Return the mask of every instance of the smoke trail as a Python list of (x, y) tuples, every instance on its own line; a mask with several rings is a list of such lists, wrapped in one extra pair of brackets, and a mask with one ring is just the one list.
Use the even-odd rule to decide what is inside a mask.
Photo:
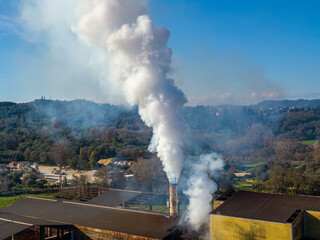
[(164, 27), (153, 27), (150, 17), (146, 15), (146, 1), (136, 0), (84, 0), (78, 10), (78, 21), (73, 30), (81, 40), (94, 47), (106, 52), (108, 56), (108, 65), (109, 81), (120, 88), (127, 102), (131, 105), (138, 105), (140, 116), (147, 125), (153, 129), (153, 135), (149, 149), (156, 152), (162, 161), (166, 173), (170, 182), (178, 181), (183, 165), (184, 157), (182, 148), (184, 143), (184, 135), (185, 129), (181, 119), (177, 112), (185, 103), (186, 99), (182, 91), (176, 87), (173, 80), (169, 78), (172, 51), (166, 46), (169, 38), (169, 31)]
[[(183, 122), (177, 112), (186, 102), (183, 92), (176, 87), (173, 80), (169, 78), (172, 51), (167, 46), (169, 31), (164, 27), (153, 27), (151, 19), (147, 15), (147, 1), (143, 0), (72, 0), (68, 1), (60, 0), (22, 0), (24, 4), (21, 16), (26, 31), (32, 36), (39, 35), (39, 39), (44, 39), (52, 44), (48, 52), (68, 54), (72, 57), (72, 62), (81, 60), (81, 66), (73, 69), (77, 73), (87, 68), (95, 72), (103, 81), (104, 88), (120, 90), (121, 94), (130, 105), (138, 105), (140, 116), (148, 126), (152, 127), (154, 133), (149, 147), (150, 151), (156, 151), (161, 160), (168, 178), (171, 183), (178, 181), (184, 162), (183, 147), (184, 143), (185, 129)], [(211, 195), (216, 189), (216, 185), (208, 178), (208, 172), (212, 173), (223, 167), (222, 160), (215, 154), (200, 156), (199, 161), (186, 166), (191, 172), (186, 193), (190, 199), (190, 205), (188, 209), (188, 215), (190, 222), (196, 230), (209, 219)], [(79, 44), (78, 38), (90, 47)], [(72, 32), (78, 36), (76, 38)]]
[(194, 230), (198, 231), (201, 226), (209, 221), (209, 214), (212, 209), (210, 203), (212, 199), (212, 195), (217, 189), (217, 185), (209, 178), (209, 174), (214, 175), (218, 170), (222, 170), (224, 163), (219, 154), (213, 153), (208, 154), (204, 154), (200, 156), (198, 161), (192, 161), (188, 167), (191, 173), (191, 175), (188, 180), (188, 189), (184, 192), (189, 198), (189, 204), (186, 217), (189, 218), (190, 225)]

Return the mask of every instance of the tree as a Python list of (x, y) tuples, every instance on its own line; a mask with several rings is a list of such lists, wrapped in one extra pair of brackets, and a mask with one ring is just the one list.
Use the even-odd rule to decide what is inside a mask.
[(90, 156), (89, 149), (85, 147), (81, 147), (80, 150), (78, 164), (77, 168), (82, 169), (88, 169), (90, 168), (89, 157)]
[(112, 177), (111, 188), (115, 188), (122, 189), (126, 186), (127, 181), (123, 173), (120, 169), (115, 169), (112, 175)]
[(142, 189), (147, 191), (152, 192), (157, 189), (157, 190), (161, 189), (161, 186), (167, 186), (168, 181), (161, 162), (159, 158), (155, 156), (150, 157), (152, 158), (138, 158), (136, 162), (134, 162), (130, 168), (130, 169), (134, 174), (134, 180), (138, 186), (138, 188), (142, 188)]
[(303, 169), (300, 168), (298, 169), (292, 166), (291, 164), (287, 163), (283, 163), (279, 164), (276, 164), (272, 166), (269, 172), (269, 178), (265, 183), (266, 188), (273, 192), (283, 193), (304, 194), (306, 193), (304, 189), (303, 189), (306, 184), (305, 178), (303, 174)]
[(62, 186), (65, 187), (69, 186), (68, 185), (68, 180), (65, 175), (62, 182)]
[(288, 184), (286, 180), (287, 168), (291, 167), (290, 166), (289, 164), (277, 164), (273, 166), (272, 166), (269, 172), (269, 179), (266, 183), (266, 187), (272, 191), (279, 193), (286, 193), (288, 190), (289, 185)]
[(71, 158), (74, 153), (74, 152), (69, 141), (65, 139), (61, 139), (56, 142), (55, 142), (51, 148), (50, 155), (50, 159), (54, 161), (57, 165), (62, 166), (66, 166), (67, 162), (67, 160)]
[(37, 185), (37, 179), (38, 179), (36, 175), (33, 173), (27, 173), (25, 174), (24, 175), (22, 180), (22, 184), (26, 187), (36, 187)]
[(43, 163), (41, 164), (49, 162), (50, 159), (47, 153), (45, 152), (41, 152), (39, 156), (40, 160), (40, 163)]
[(64, 168), (67, 164), (67, 160), (71, 158), (74, 153), (71, 147), (71, 145), (69, 141), (65, 139), (61, 139), (53, 144), (52, 149), (51, 147), (50, 158), (55, 162), (56, 162), (59, 167), (60, 172), (59, 177), (59, 182), (62, 187), (62, 180), (61, 171), (63, 166)]
[(265, 126), (261, 124), (253, 124), (253, 125), (249, 127), (246, 135), (245, 136), (245, 143), (256, 149), (259, 149), (264, 147), (267, 141), (268, 142), (273, 136), (272, 131), (268, 128)]
[(88, 186), (88, 179), (86, 175), (82, 175), (78, 176), (77, 175), (73, 175), (72, 182), (72, 186), (79, 188), (84, 188)]
[(99, 159), (99, 155), (95, 150), (91, 152), (89, 160), (90, 165), (92, 168), (96, 165), (95, 164)]
[(9, 190), (13, 187), (19, 187), (21, 183), (21, 178), (22, 174), (19, 172), (10, 172), (8, 175), (8, 173), (4, 171), (5, 172), (0, 172), (0, 189), (1, 191), (5, 191)]
[(108, 166), (103, 166), (98, 170), (96, 171), (94, 175), (95, 177), (95, 182), (99, 185), (103, 187), (108, 187), (109, 183), (110, 172), (110, 168), (106, 167)]
[(108, 147), (105, 145), (102, 145), (98, 146), (91, 152), (89, 160), (90, 162), (91, 167), (94, 167), (95, 163), (102, 158), (106, 157), (106, 152), (108, 152)]

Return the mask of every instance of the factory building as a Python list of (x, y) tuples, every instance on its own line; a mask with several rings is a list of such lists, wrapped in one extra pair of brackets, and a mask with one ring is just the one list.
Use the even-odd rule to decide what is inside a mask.
[(29, 197), (18, 201), (11, 206), (0, 211), (0, 239), (21, 239), (25, 240), (32, 239), (89, 239), (143, 239), (147, 240), (158, 239), (178, 239), (180, 233), (177, 227), (180, 218), (173, 217), (160, 213), (130, 209), (121, 206), (123, 202), (132, 201), (142, 194), (136, 192), (111, 190), (88, 202), (81, 202), (59, 199), (53, 199)]
[(320, 239), (320, 197), (310, 196), (299, 196), (278, 194), (262, 193), (243, 191), (237, 191), (233, 190), (227, 192), (216, 199), (214, 203), (214, 210), (210, 213), (211, 240), (230, 240), (234, 239), (241, 240), (255, 239), (264, 240), (288, 240), (311, 239)]

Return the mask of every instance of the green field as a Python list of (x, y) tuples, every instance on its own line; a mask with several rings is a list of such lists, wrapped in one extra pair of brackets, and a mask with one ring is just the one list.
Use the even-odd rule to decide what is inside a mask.
[(52, 198), (55, 196), (48, 194), (31, 194), (29, 195), (22, 195), (11, 197), (0, 197), (0, 209), (2, 209), (10, 206), (15, 202), (26, 197), (26, 196), (41, 197), (48, 198)]
[(24, 196), (15, 196), (13, 197), (0, 197), (0, 209), (2, 209), (10, 206), (15, 202), (19, 200), (24, 198)]
[[(168, 207), (165, 205), (153, 205), (152, 207), (152, 211), (158, 212), (162, 212), (167, 213), (169, 212), (169, 207)], [(133, 205), (129, 206), (129, 208), (133, 208), (143, 210), (149, 210), (149, 206), (147, 205)]]
[(54, 198), (54, 194), (29, 194), (25, 196), (35, 197), (48, 198)]
[(247, 191), (251, 191), (253, 190), (252, 183), (253, 182), (248, 182), (246, 179), (242, 178), (234, 178), (234, 182), (233, 186), (235, 189)]
[(258, 163), (253, 163), (241, 165), (241, 167), (251, 168), (255, 168), (262, 165), (267, 164), (264, 162), (256, 162)]
[(318, 141), (316, 140), (307, 140), (303, 141), (301, 141), (299, 142), (305, 145), (308, 145), (309, 146), (314, 144)]
[(302, 167), (305, 166), (306, 163), (301, 161), (291, 161), (291, 165), (296, 168)]

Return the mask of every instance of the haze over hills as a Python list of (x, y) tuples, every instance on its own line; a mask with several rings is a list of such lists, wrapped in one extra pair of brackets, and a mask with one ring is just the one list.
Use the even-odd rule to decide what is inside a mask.
[[(234, 105), (230, 104), (212, 105), (200, 105), (207, 107), (216, 107), (231, 108), (236, 107), (236, 108), (240, 107), (265, 108), (289, 107), (304, 108), (315, 108), (320, 106), (320, 99), (315, 99), (309, 100), (305, 99), (289, 100), (285, 99), (283, 100), (265, 100), (260, 102), (256, 104), (246, 105)], [(123, 109), (127, 109), (131, 108), (121, 105), (115, 106), (117, 105), (113, 105), (106, 103), (96, 103), (91, 101), (79, 99), (72, 100), (68, 101), (64, 100), (56, 100), (37, 99), (31, 102), (23, 103), (17, 103), (13, 102), (5, 101), (0, 102), (0, 106), (6, 106), (18, 104), (31, 104), (39, 102), (43, 100), (42, 103), (46, 102), (45, 105), (49, 107), (55, 105), (61, 105), (65, 104), (72, 108), (76, 108), (78, 106), (81, 110), (81, 105), (92, 108), (93, 106), (97, 110), (103, 106), (108, 107), (113, 106), (114, 111), (116, 108)], [(198, 106), (189, 106), (186, 108), (193, 108)]]
[[(285, 192), (281, 189), (288, 189), (287, 182), (282, 183), (286, 186), (278, 190), (276, 183), (271, 188), (272, 180), (272, 172), (283, 171), (283, 176), (289, 176), (289, 169), (292, 179), (296, 179), (297, 171), (306, 171), (306, 176), (316, 176), (314, 164), (320, 163), (320, 150), (317, 146), (320, 135), (320, 108), (316, 107), (315, 101), (299, 100), (300, 105), (295, 105), (296, 101), (266, 101), (257, 105), (243, 106), (226, 105), (222, 106), (207, 106), (185, 107), (179, 112), (188, 128), (188, 137), (184, 150), (188, 156), (195, 156), (201, 152), (215, 152), (221, 154), (226, 164), (226, 172), (217, 183), (227, 185), (234, 181), (233, 168), (250, 163), (264, 164), (259, 167), (255, 173), (256, 181), (255, 189)], [(152, 134), (151, 129), (146, 126), (139, 116), (136, 107), (115, 106), (108, 104), (100, 104), (84, 100), (64, 101), (41, 99), (26, 103), (0, 102), (0, 162), (23, 161), (36, 162), (42, 164), (56, 164), (54, 155), (61, 146), (67, 146), (68, 152), (68, 158), (65, 163), (73, 169), (88, 170), (93, 168), (100, 159), (117, 158), (133, 162), (138, 164), (138, 160), (153, 157), (148, 149)], [(298, 190), (303, 194), (320, 194), (312, 189), (307, 188)], [(292, 163), (307, 167), (298, 169), (290, 167)], [(156, 170), (157, 174), (161, 168), (161, 162), (155, 162)], [(318, 179), (311, 178), (307, 181), (317, 184)], [(301, 110), (296, 106), (305, 106)]]
[[(8, 126), (8, 122), (15, 122), (14, 126), (23, 126), (29, 128), (30, 126), (37, 127), (50, 126), (59, 123), (71, 130), (75, 136), (80, 136), (85, 131), (91, 128), (96, 129), (106, 127), (127, 128), (133, 130), (147, 128), (139, 116), (137, 107), (133, 107), (96, 103), (85, 100), (77, 100), (67, 101), (38, 99), (31, 102), (25, 103), (0, 102), (0, 119), (3, 125)], [(301, 100), (270, 100), (261, 102), (255, 105), (240, 106), (234, 105), (202, 106), (188, 106), (183, 108), (180, 113), (183, 117), (188, 128), (193, 129), (199, 129), (209, 131), (213, 131), (230, 130), (237, 134), (243, 134), (247, 131), (246, 128), (253, 124), (271, 125), (279, 122), (281, 114), (291, 111), (293, 107), (299, 109), (314, 109), (320, 106), (320, 99), (310, 100)]]
[[(111, 157), (119, 154), (131, 159), (140, 153), (146, 153), (152, 130), (146, 126), (140, 118), (136, 107), (115, 106), (108, 104), (99, 104), (84, 100), (64, 101), (39, 99), (32, 102), (22, 103), (0, 102), (0, 161), (7, 161), (11, 159), (22, 160), (31, 158), (36, 161), (47, 162), (50, 149), (53, 144), (61, 139), (66, 139), (74, 143), (76, 154), (80, 154), (80, 148), (88, 149), (87, 156), (82, 158), (88, 160), (95, 147), (108, 145), (108, 153), (100, 153), (100, 157)], [(184, 107), (180, 113), (191, 134), (190, 146), (193, 141), (199, 143), (204, 149), (211, 150), (229, 155), (235, 154), (237, 158), (249, 161), (259, 158), (249, 151), (265, 148), (266, 144), (265, 139), (287, 139), (291, 141), (315, 140), (320, 137), (320, 109), (315, 107), (320, 106), (320, 100), (302, 100), (292, 101), (285, 100), (281, 101), (265, 101), (256, 105), (244, 106), (236, 106), (232, 105)], [(299, 109), (302, 105), (304, 109)]]
[[(320, 218), (313, 214), (308, 215), (307, 210), (317, 211), (320, 217), (320, 209), (309, 209), (297, 205), (287, 210), (288, 195), (276, 205), (272, 194), (266, 194), (250, 204), (250, 195), (244, 196), (226, 211), (221, 211), (241, 190), (299, 195), (320, 195), (320, 103), (319, 80), (320, 68), (316, 66), (320, 60), (318, 8), (311, 4), (253, 1), (79, 0), (20, 0), (1, 2), (0, 7), (0, 108), (0, 239), (54, 238), (185, 239), (257, 238), (261, 239), (320, 238)], [(261, 220), (266, 224), (241, 224), (223, 217), (245, 217), (244, 222)], [(241, 212), (247, 209), (256, 208), (247, 216), (227, 214), (235, 207)], [(31, 193), (48, 193), (55, 199), (27, 196)], [(260, 216), (281, 214), (278, 220)], [(260, 207), (266, 205), (266, 196), (271, 199), (268, 208)], [(320, 204), (319, 198), (306, 204)], [(39, 96), (53, 96), (56, 100), (47, 99)], [(309, 235), (316, 227), (316, 237)], [(14, 196), (3, 203), (3, 197)], [(261, 206), (252, 205), (261, 200)], [(17, 200), (12, 206), (1, 209)], [(214, 196), (224, 192), (218, 199)]]
[(320, 99), (307, 100), (303, 99), (300, 99), (296, 100), (266, 100), (259, 103), (255, 105), (251, 105), (254, 106), (268, 108), (282, 107), (286, 107), (307, 108), (315, 108), (319, 106), (320, 106)]

